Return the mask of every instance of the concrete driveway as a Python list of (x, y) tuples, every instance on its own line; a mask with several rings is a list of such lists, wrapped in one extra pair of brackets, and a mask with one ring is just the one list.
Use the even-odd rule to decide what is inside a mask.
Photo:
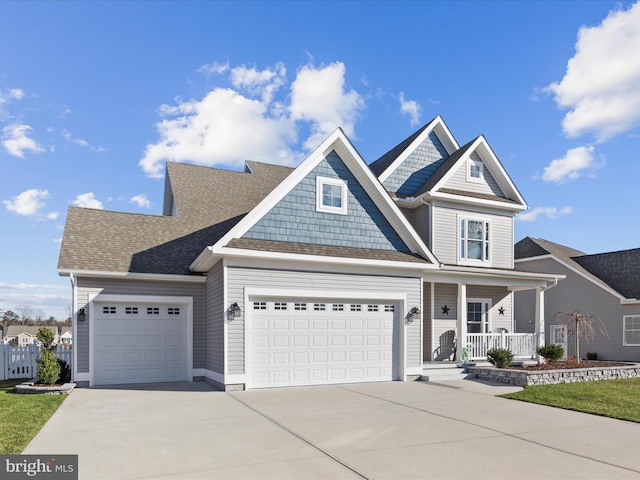
[(401, 382), (273, 389), (228, 393), (213, 391), (204, 383), (155, 385), (135, 388), (76, 389), (26, 449), (25, 454), (78, 454), (80, 479), (273, 479), (371, 479), (536, 478), (589, 479), (640, 478), (640, 457), (637, 452), (640, 425), (626, 422), (503, 399), (494, 396), (515, 389), (466, 380), (439, 383)]

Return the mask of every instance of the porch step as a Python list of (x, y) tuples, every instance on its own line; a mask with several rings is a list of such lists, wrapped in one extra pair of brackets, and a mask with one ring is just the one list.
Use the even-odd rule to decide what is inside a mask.
[(461, 380), (478, 378), (476, 374), (469, 373), (466, 369), (453, 364), (445, 364), (447, 365), (435, 366), (431, 366), (423, 368), (423, 372), (420, 377), (420, 381), (428, 381), (435, 382), (447, 380)]

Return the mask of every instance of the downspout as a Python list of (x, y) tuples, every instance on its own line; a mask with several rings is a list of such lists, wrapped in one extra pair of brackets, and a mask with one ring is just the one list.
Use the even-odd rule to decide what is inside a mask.
[(72, 354), (71, 377), (71, 382), (75, 382), (75, 373), (77, 362), (77, 317), (76, 313), (77, 309), (76, 294), (76, 279), (73, 273), (70, 273), (70, 280), (72, 288), (72, 332)]

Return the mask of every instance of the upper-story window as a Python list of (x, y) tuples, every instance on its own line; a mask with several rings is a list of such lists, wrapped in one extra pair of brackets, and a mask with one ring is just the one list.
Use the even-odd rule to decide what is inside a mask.
[(467, 180), (473, 182), (481, 182), (483, 179), (483, 162), (476, 160), (470, 159), (468, 160), (467, 175)]
[(476, 262), (474, 261), (486, 262), (490, 262), (490, 222), (485, 220), (466, 218), (460, 218), (460, 260)]
[(340, 179), (321, 177), (316, 177), (316, 183), (317, 203), (316, 207), (319, 212), (333, 213), (347, 215), (347, 183)]

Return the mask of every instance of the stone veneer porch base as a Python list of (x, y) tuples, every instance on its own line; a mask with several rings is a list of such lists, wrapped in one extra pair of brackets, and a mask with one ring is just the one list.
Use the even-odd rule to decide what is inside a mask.
[(530, 371), (530, 370), (499, 369), (494, 367), (467, 367), (467, 372), (477, 375), (477, 379), (516, 386), (547, 385), (551, 384), (568, 383), (626, 378), (635, 378), (640, 377), (640, 364), (632, 364), (625, 366), (567, 369)]

